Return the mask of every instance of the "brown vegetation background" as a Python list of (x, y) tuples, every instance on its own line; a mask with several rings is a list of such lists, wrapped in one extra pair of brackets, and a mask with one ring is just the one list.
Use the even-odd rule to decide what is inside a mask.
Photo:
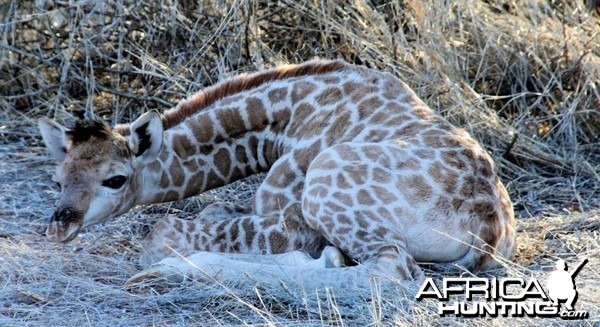
[[(36, 128), (36, 117), (47, 116), (69, 125), (78, 117), (101, 117), (113, 124), (127, 122), (150, 109), (166, 110), (199, 89), (234, 75), (315, 58), (337, 58), (394, 73), (409, 84), (433, 108), (455, 124), (469, 130), (494, 157), (513, 200), (519, 220), (519, 247), (514, 264), (490, 275), (544, 278), (558, 257), (574, 263), (586, 256), (591, 260), (578, 277), (579, 301), (576, 308), (591, 312), (587, 325), (600, 323), (599, 247), (600, 129), (600, 11), (597, 1), (522, 1), (258, 0), (139, 0), (21, 1), (3, 0), (0, 6), (0, 259), (0, 325), (116, 325), (263, 324), (338, 325), (437, 324), (460, 325), (475, 322), (480, 325), (507, 324), (502, 320), (438, 318), (435, 303), (417, 303), (401, 289), (379, 290), (369, 294), (294, 294), (247, 285), (226, 286), (190, 284), (160, 292), (130, 293), (122, 289), (123, 282), (135, 272), (140, 233), (165, 214), (191, 217), (214, 200), (248, 203), (260, 176), (181, 202), (138, 208), (114, 222), (91, 228), (70, 245), (47, 244), (38, 231), (44, 227), (58, 196), (49, 180), (55, 164), (44, 149)], [(537, 321), (525, 318), (510, 320), (511, 324), (528, 325)], [(566, 322), (556, 318), (543, 323), (561, 325)]]

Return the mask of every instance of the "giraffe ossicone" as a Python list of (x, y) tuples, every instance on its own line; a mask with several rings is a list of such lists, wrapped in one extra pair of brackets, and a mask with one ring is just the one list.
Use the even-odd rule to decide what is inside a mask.
[[(311, 61), (303, 64), (284, 66), (247, 75), (238, 76), (201, 91), (162, 114), (151, 110), (130, 124), (110, 128), (104, 122), (92, 120), (78, 121), (72, 130), (44, 117), (38, 123), (45, 143), (59, 163), (54, 178), (61, 186), (61, 197), (47, 229), (48, 240), (62, 243), (74, 239), (81, 229), (122, 214), (135, 205), (157, 203), (186, 198), (260, 172), (268, 173), (257, 191), (252, 209), (213, 204), (193, 222), (170, 216), (159, 221), (143, 243), (142, 264), (150, 268), (131, 278), (129, 285), (169, 275), (173, 271), (192, 278), (238, 278), (245, 270), (265, 282), (287, 277), (309, 286), (341, 286), (351, 281), (360, 283), (372, 275), (402, 280), (420, 279), (424, 275), (417, 262), (459, 265), (473, 272), (496, 266), (501, 259), (511, 260), (515, 246), (515, 223), (512, 204), (489, 154), (466, 132), (448, 123), (421, 101), (409, 87), (393, 75), (338, 61)], [(342, 268), (344, 256), (360, 264)]]

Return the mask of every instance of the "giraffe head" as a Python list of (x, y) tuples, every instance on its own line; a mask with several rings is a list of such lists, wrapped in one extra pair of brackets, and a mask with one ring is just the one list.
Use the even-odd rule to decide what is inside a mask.
[(135, 205), (141, 178), (141, 170), (144, 165), (154, 160), (161, 149), (163, 129), (160, 116), (155, 110), (143, 115), (129, 126), (129, 136), (125, 137), (109, 128), (107, 124), (98, 120), (84, 120), (77, 122), (72, 130), (42, 116), (38, 121), (39, 128), (45, 144), (59, 164), (53, 179), (59, 185), (61, 192), (59, 203), (51, 218), (46, 233), (48, 240), (55, 242), (68, 242), (75, 238), (82, 228), (105, 221), (127, 211)]

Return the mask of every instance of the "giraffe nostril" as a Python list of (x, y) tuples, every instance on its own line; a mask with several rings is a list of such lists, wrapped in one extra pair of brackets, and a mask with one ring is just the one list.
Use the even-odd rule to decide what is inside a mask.
[(65, 225), (67, 225), (70, 223), (77, 222), (82, 216), (82, 214), (78, 211), (72, 208), (68, 207), (67, 208), (63, 208), (59, 210), (55, 211), (51, 218), (51, 222), (59, 222)]

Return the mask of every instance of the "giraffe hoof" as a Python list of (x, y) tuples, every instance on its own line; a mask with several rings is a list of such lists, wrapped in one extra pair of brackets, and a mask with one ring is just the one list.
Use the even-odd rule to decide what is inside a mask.
[(325, 267), (328, 268), (338, 268), (344, 266), (344, 257), (340, 250), (333, 246), (327, 246), (323, 251), (321, 258), (324, 258), (325, 262)]
[(178, 284), (184, 281), (185, 277), (180, 271), (173, 267), (160, 264), (151, 267), (136, 274), (127, 280), (124, 286), (124, 288), (129, 290), (143, 288), (153, 286), (162, 286)]

